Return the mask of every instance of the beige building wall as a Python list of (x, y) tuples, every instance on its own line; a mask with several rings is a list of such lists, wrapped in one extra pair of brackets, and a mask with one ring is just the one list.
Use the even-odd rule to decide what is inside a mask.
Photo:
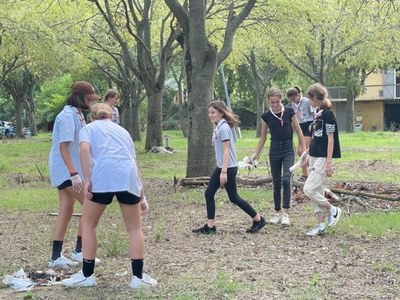
[(354, 112), (355, 121), (357, 116), (362, 116), (362, 122), (363, 126), (362, 130), (367, 131), (377, 131), (375, 130), (382, 131), (384, 128), (384, 103), (381, 101), (359, 101), (361, 100), (355, 102), (355, 114)]
[(383, 99), (383, 93), (382, 88), (383, 90), (384, 80), (383, 73), (378, 72), (380, 73), (373, 73), (368, 75), (366, 79), (365, 84), (366, 87), (363, 94), (358, 97), (357, 96), (357, 100), (379, 100)]
[(365, 81), (365, 85), (382, 85), (384, 84), (383, 73), (379, 72), (377, 73), (372, 73), (368, 75)]

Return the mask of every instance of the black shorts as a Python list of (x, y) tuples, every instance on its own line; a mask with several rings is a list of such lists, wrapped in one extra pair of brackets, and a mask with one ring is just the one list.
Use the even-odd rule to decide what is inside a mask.
[(312, 135), (312, 133), (310, 129), (310, 125), (311, 125), (313, 121), (307, 121), (309, 122), (300, 123), (300, 126), (304, 136), (308, 136), (311, 137)]
[(72, 181), (69, 179), (65, 181), (64, 182), (56, 188), (58, 188), (58, 190), (62, 190), (68, 187), (72, 186)]
[(125, 204), (132, 205), (136, 204), (140, 202), (140, 197), (137, 196), (127, 191), (123, 191), (121, 192), (110, 192), (96, 193), (92, 193), (93, 196), (91, 200), (92, 201), (96, 203), (103, 204), (107, 205), (112, 203), (113, 198), (115, 195), (119, 203)]

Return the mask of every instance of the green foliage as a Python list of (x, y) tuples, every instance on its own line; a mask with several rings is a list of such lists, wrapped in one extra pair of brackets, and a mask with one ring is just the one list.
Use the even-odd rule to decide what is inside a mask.
[(23, 298), (24, 300), (29, 299), (37, 299), (37, 297), (36, 297), (34, 292), (30, 291), (26, 292), (26, 293)]
[(392, 264), (389, 262), (375, 262), (373, 265), (373, 270), (381, 272), (386, 272), (391, 273), (396, 272), (397, 268)]
[(117, 231), (115, 227), (111, 226), (110, 228), (104, 229), (99, 231), (99, 240), (104, 241), (101, 244), (100, 250), (102, 254), (107, 257), (114, 257), (123, 255), (127, 253), (128, 247), (127, 234), (124, 232)]
[(37, 127), (47, 131), (47, 126), (50, 122), (54, 121), (58, 113), (62, 111), (63, 108), (66, 104), (66, 100), (71, 90), (71, 86), (73, 83), (72, 77), (68, 74), (61, 77), (52, 80), (42, 86), (41, 90), (37, 93), (36, 97), (37, 111), (38, 109), (37, 120)]
[(8, 95), (4, 95), (3, 97), (0, 97), (0, 120), (9, 121), (15, 121), (15, 105), (12, 99), (10, 99)]
[(157, 242), (161, 240), (163, 236), (164, 232), (166, 228), (166, 219), (165, 215), (161, 215), (157, 220), (155, 226), (153, 234), (154, 236), (154, 240)]
[(368, 238), (393, 237), (398, 236), (400, 232), (400, 223), (399, 212), (392, 212), (384, 213), (378, 212), (380, 213), (356, 214), (348, 217), (341, 221), (341, 226), (336, 230), (341, 234), (345, 234), (354, 236), (359, 237)]
[[(163, 102), (163, 130), (180, 130), (179, 109), (179, 105), (176, 101), (176, 91), (174, 91), (166, 89), (164, 93)], [(183, 110), (187, 112), (187, 103), (186, 101), (183, 105)], [(186, 116), (187, 118), (187, 113)]]
[(243, 286), (237, 281), (233, 279), (228, 277), (226, 273), (222, 272), (220, 272), (214, 284), (217, 294), (224, 295), (233, 295), (243, 288)]
[[(235, 84), (235, 88), (232, 94), (233, 101), (232, 102), (235, 114), (237, 113), (239, 108), (243, 105), (249, 110), (255, 112), (257, 109), (257, 97), (254, 88), (254, 79), (248, 64), (239, 64), (236, 69), (236, 75), (234, 79)], [(241, 119), (243, 123), (243, 119), (241, 115)]]
[(309, 295), (310, 299), (319, 299), (317, 293), (318, 286), (320, 281), (320, 276), (315, 272), (310, 280)]

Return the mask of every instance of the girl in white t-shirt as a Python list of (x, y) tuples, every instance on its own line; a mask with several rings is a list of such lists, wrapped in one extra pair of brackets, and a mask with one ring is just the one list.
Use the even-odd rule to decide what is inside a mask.
[(136, 288), (155, 286), (158, 282), (142, 271), (144, 255), (144, 240), (141, 223), (141, 212), (147, 212), (148, 206), (144, 194), (141, 178), (136, 159), (133, 141), (129, 133), (122, 127), (111, 121), (112, 113), (110, 106), (104, 103), (98, 103), (91, 108), (93, 122), (85, 126), (80, 133), (80, 157), (84, 179), (83, 187), (85, 198), (82, 211), (83, 247), (83, 265), (82, 270), (62, 282), (65, 286), (76, 287), (84, 287), (93, 286), (96, 282), (94, 273), (95, 259), (97, 248), (96, 228), (100, 218), (108, 204), (110, 204), (115, 196), (119, 203), (129, 238), (129, 253), (133, 275), (130, 286)]
[(68, 225), (73, 213), (75, 200), (78, 200), (82, 205), (84, 198), (81, 178), (82, 174), (79, 159), (79, 133), (81, 128), (85, 125), (85, 120), (81, 110), (88, 110), (91, 103), (100, 99), (95, 93), (93, 86), (89, 83), (84, 81), (76, 81), (72, 87), (71, 94), (67, 99), (67, 104), (57, 116), (55, 120), (52, 135), (52, 145), (49, 157), (49, 166), (51, 185), (58, 188), (59, 202), (59, 210), (55, 224), (53, 234), (52, 254), (48, 264), (50, 268), (64, 268), (76, 265), (82, 260), (82, 234), (81, 225), (79, 227), (76, 246), (71, 255), (72, 261), (62, 255), (62, 250), (64, 239)]

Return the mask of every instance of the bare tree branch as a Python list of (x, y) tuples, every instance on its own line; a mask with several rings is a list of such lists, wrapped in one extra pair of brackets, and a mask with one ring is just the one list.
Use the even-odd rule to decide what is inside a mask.
[(234, 11), (234, 7), (232, 6), (229, 13), (228, 17), (223, 46), (218, 54), (218, 60), (217, 65), (219, 65), (228, 57), (232, 50), (233, 40), (235, 32), (239, 26), (247, 17), (250, 13), (254, 6), (257, 0), (248, 0), (247, 4), (244, 7), (240, 13), (236, 16)]

